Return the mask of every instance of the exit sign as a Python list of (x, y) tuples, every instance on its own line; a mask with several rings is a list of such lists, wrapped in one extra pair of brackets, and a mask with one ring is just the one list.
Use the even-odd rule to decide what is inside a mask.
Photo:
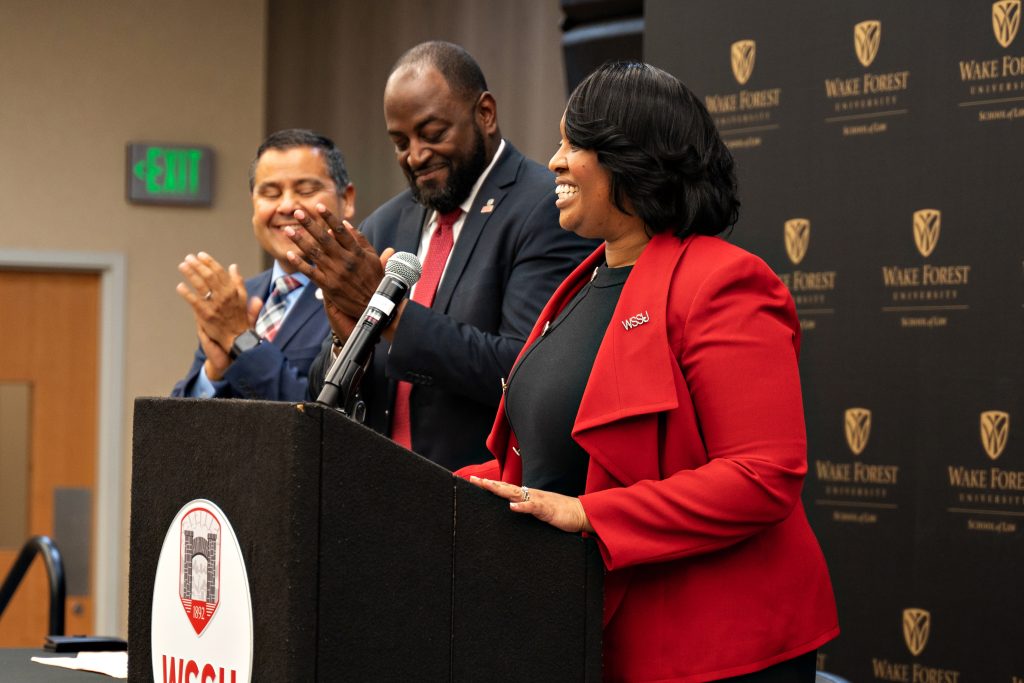
[(208, 206), (212, 204), (212, 185), (213, 151), (210, 147), (138, 143), (129, 143), (127, 149), (127, 188), (128, 200), (133, 203)]

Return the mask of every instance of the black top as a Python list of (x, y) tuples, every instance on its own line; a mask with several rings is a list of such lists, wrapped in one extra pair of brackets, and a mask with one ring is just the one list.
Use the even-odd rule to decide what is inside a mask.
[(593, 277), (570, 302), (541, 337), (533, 343), (513, 370), (505, 398), (506, 414), (519, 443), (524, 485), (577, 497), (584, 492), (589, 456), (570, 436), (593, 364), (623, 287), (633, 267), (610, 268), (603, 264), (596, 269)]

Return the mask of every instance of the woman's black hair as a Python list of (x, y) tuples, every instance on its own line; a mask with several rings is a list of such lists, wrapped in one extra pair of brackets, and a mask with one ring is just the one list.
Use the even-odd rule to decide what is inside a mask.
[(602, 65), (575, 88), (569, 99), (565, 116), (565, 135), (571, 145), (596, 152), (599, 163), (610, 173), (612, 197), (618, 210), (640, 217), (652, 233), (671, 230), (680, 238), (692, 233), (715, 235), (736, 224), (740, 203), (737, 197), (733, 157), (721, 139), (708, 112), (698, 98), (674, 76), (654, 66), (637, 62), (613, 62)]

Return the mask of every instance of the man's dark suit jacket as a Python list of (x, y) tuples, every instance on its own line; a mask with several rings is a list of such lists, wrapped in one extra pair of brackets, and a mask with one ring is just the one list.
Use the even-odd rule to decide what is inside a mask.
[[(315, 297), (317, 286), (309, 282), (291, 308), (272, 342), (265, 342), (239, 356), (229, 367), (223, 379), (228, 383), (217, 390), (215, 397), (292, 401), (305, 401), (310, 366), (320, 350), (323, 340), (331, 333), (321, 301)], [(201, 344), (196, 352), (193, 363), (186, 376), (174, 386), (172, 396), (186, 396), (206, 360)], [(249, 297), (257, 296), (266, 301), (269, 295), (272, 270), (268, 270), (245, 281)]]
[[(410, 398), (412, 450), (451, 470), (492, 458), (484, 443), (494, 420), (501, 393), (501, 380), (507, 375), (539, 313), (556, 287), (597, 246), (561, 229), (555, 204), (554, 175), (538, 164), (526, 158), (506, 141), (505, 148), (478, 192), (467, 215), (431, 308), (409, 301), (391, 346), (381, 340), (375, 351), (372, 367), (364, 379), (362, 393), (368, 407), (367, 425), (388, 436), (396, 381), (407, 381), (413, 385)], [(379, 252), (387, 247), (416, 254), (430, 211), (414, 201), (408, 190), (380, 207), (362, 223), (360, 229)], [(310, 395), (318, 396), (329, 357), (328, 347), (311, 369)]]

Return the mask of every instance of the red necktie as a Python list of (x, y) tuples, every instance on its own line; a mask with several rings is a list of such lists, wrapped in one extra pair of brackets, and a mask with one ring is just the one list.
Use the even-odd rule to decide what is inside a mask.
[[(411, 300), (428, 308), (432, 306), (441, 277), (454, 243), (453, 227), (462, 212), (460, 207), (450, 212), (438, 215), (437, 226), (431, 239), (423, 265), (421, 277), (416, 286)], [(412, 451), (410, 408), (409, 401), (412, 385), (406, 382), (397, 382), (391, 430), (393, 441)]]

